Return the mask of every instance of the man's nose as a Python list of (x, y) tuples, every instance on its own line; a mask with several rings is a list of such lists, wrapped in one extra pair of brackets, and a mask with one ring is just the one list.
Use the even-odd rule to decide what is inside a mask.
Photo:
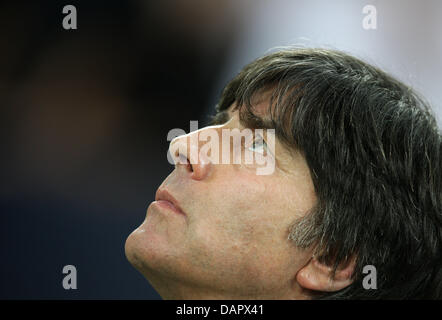
[(172, 140), (169, 146), (169, 151), (173, 158), (175, 165), (178, 169), (185, 170), (187, 174), (189, 174), (190, 178), (196, 180), (202, 180), (208, 177), (213, 167), (212, 161), (206, 156), (200, 153), (201, 144), (198, 138), (199, 132), (200, 130), (188, 134), (180, 136)]

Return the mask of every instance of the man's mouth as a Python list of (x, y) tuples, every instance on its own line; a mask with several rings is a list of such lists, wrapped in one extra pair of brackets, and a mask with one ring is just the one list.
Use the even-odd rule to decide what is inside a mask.
[(160, 206), (166, 209), (168, 209), (175, 212), (175, 213), (185, 215), (184, 211), (180, 208), (178, 201), (165, 189), (161, 188), (159, 188), (156, 193), (155, 198), (156, 203)]

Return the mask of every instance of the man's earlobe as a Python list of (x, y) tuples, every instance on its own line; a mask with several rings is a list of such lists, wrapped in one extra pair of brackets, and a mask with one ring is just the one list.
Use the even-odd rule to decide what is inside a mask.
[(319, 261), (316, 257), (312, 257), (306, 265), (297, 272), (296, 279), (301, 288), (317, 291), (332, 292), (338, 291), (350, 285), (353, 281), (352, 276), (355, 266), (355, 258), (351, 259), (336, 270), (334, 277), (332, 277), (332, 266), (327, 265)]

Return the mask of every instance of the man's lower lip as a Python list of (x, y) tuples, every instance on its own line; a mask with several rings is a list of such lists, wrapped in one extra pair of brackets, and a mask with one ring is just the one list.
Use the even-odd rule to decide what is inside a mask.
[(178, 214), (184, 215), (184, 212), (183, 212), (179, 209), (172, 203), (168, 201), (164, 200), (157, 200), (152, 203), (164, 209), (166, 209), (174, 212)]

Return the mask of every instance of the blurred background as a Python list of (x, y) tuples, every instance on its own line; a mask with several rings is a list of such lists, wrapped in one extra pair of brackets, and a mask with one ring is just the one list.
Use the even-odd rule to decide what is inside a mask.
[[(252, 0), (167, 0), (73, 1), (3, 1), (0, 5), (0, 128), (1, 132), (0, 207), (0, 299), (161, 299), (148, 283), (126, 260), (124, 253), (125, 238), (144, 220), (147, 207), (153, 199), (156, 189), (173, 168), (167, 161), (167, 133), (175, 127), (189, 132), (189, 120), (199, 120), (199, 128), (207, 124), (223, 87), (245, 64), (279, 46), (298, 45), (344, 50), (391, 73), (423, 94), (432, 105), (441, 126), (442, 114), (442, 2), (437, 0), (344, 1)], [(64, 290), (62, 268), (70, 264), (77, 268), (78, 290)], [(77, 10), (77, 30), (65, 30), (62, 25), (64, 5), (74, 5)], [(375, 6), (377, 16), (376, 29), (364, 29), (362, 22), (366, 14), (362, 11), (365, 5)]]

